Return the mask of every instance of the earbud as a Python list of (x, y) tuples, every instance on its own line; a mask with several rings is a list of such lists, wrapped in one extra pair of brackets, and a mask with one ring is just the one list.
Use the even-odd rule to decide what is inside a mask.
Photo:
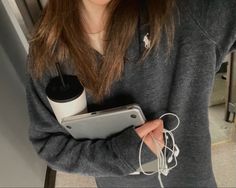
[(172, 154), (168, 159), (168, 163), (170, 163), (173, 159)]
[(174, 148), (176, 149), (174, 152), (175, 157), (177, 157), (179, 155), (180, 151), (177, 145), (175, 144)]
[(174, 146), (175, 150), (172, 154), (168, 159), (168, 163), (172, 162), (173, 158), (172, 155), (173, 157), (173, 153), (176, 158), (178, 156), (180, 151), (179, 150), (178, 146), (175, 144)]

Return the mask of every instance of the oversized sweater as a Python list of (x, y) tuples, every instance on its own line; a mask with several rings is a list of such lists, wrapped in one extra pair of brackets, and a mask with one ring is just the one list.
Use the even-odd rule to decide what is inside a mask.
[[(121, 79), (113, 83), (110, 95), (106, 95), (101, 104), (96, 104), (91, 96), (87, 92), (88, 111), (100, 110), (132, 103), (138, 103), (142, 109), (147, 120), (155, 119), (167, 112), (175, 113), (180, 119), (179, 128), (174, 131), (175, 140), (180, 150), (177, 167), (171, 170), (167, 176), (162, 176), (162, 180), (165, 187), (216, 187), (216, 181), (212, 170), (211, 153), (211, 142), (209, 130), (208, 105), (216, 73), (219, 69), (224, 58), (229, 52), (236, 48), (236, 0), (177, 0), (176, 23), (175, 36), (173, 46), (169, 56), (166, 55), (166, 38), (163, 34), (159, 49), (151, 52), (143, 64), (136, 63), (139, 56), (145, 48), (144, 37), (149, 31), (148, 23), (141, 21), (139, 25), (135, 36), (127, 52), (124, 70)], [(56, 75), (55, 70), (45, 72), (42, 80), (36, 80), (27, 73), (27, 84), (26, 88), (28, 108), (30, 120), (29, 138), (40, 158), (46, 161), (49, 166), (56, 170), (95, 177), (98, 187), (160, 187), (157, 175), (147, 176), (143, 174), (137, 175), (128, 175), (139, 167), (138, 158), (138, 151), (141, 141), (140, 137), (136, 133), (134, 127), (130, 127), (119, 133), (106, 139), (88, 140), (90, 139), (76, 140), (57, 122), (46, 96), (45, 88), (50, 78)], [(143, 163), (150, 161), (157, 158), (145, 144), (142, 153)], [(164, 118), (164, 128), (169, 129), (177, 124), (175, 118)], [(73, 67), (64, 62), (62, 65), (64, 74), (75, 74)], [(28, 63), (34, 63), (29, 59)]]

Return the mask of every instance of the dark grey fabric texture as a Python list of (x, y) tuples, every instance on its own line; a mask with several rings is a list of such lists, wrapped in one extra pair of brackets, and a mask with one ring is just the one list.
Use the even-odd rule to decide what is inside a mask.
[[(177, 0), (176, 23), (174, 46), (169, 56), (166, 55), (166, 38), (164, 32), (159, 49), (154, 49), (142, 65), (136, 62), (141, 52), (145, 49), (143, 39), (148, 32), (148, 23), (142, 22), (137, 29), (135, 37), (127, 52), (124, 71), (120, 80), (115, 82), (112, 86), (110, 95), (107, 95), (101, 104), (97, 104), (93, 101), (93, 97), (87, 94), (88, 111), (92, 111), (105, 109), (133, 103), (139, 104), (148, 120), (159, 118), (163, 113), (172, 112), (179, 116), (180, 120), (179, 128), (174, 131), (175, 140), (180, 150), (177, 167), (170, 171), (169, 176), (162, 176), (164, 187), (216, 187), (216, 181), (212, 170), (211, 153), (211, 142), (209, 129), (208, 104), (216, 72), (218, 71), (225, 55), (236, 48), (236, 0), (230, 0)], [(46, 72), (42, 80), (36, 80), (27, 73), (27, 81), (26, 92), (29, 115), (30, 119), (29, 138), (40, 158), (46, 161), (50, 167), (56, 170), (72, 173), (78, 173), (82, 175), (95, 176), (98, 187), (160, 187), (157, 175), (148, 176), (144, 175), (127, 175), (139, 167), (138, 160), (138, 151), (141, 140), (132, 127), (106, 139), (85, 140), (75, 140), (57, 121), (46, 97), (45, 88), (50, 78), (56, 76), (55, 69)], [(157, 158), (144, 143), (142, 157), (144, 163)], [(169, 129), (177, 124), (175, 117), (163, 117), (165, 129)], [(63, 72), (67, 74), (74, 74), (73, 66), (63, 63)], [(27, 64), (33, 62), (29, 59)]]

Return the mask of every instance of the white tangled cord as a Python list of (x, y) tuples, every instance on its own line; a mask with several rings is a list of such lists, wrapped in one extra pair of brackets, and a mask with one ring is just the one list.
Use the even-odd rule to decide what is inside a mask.
[[(177, 159), (176, 159), (179, 154), (180, 151), (178, 147), (175, 142), (174, 136), (172, 132), (179, 126), (180, 122), (179, 118), (176, 114), (172, 113), (166, 113), (162, 115), (161, 114), (160, 119), (165, 116), (168, 115), (172, 115), (176, 117), (178, 121), (176, 127), (170, 130), (163, 129), (163, 133), (165, 134), (164, 155), (163, 152), (161, 149), (161, 143), (157, 140), (154, 137), (152, 133), (150, 134), (157, 148), (157, 171), (151, 172), (153, 173), (148, 173), (144, 171), (141, 162), (141, 153), (144, 140), (147, 135), (144, 136), (140, 145), (139, 152), (139, 165), (141, 170), (143, 174), (148, 175), (152, 175), (156, 173), (158, 173), (158, 177), (161, 187), (164, 188), (161, 178), (161, 174), (165, 175), (166, 176), (168, 175), (169, 171), (177, 166)], [(168, 135), (171, 137), (172, 145), (174, 147), (170, 148), (167, 145)], [(170, 157), (168, 159), (166, 163), (166, 149), (168, 149), (171, 153)], [(175, 162), (174, 166), (168, 167), (167, 162), (169, 163), (172, 162), (173, 158)], [(159, 151), (160, 149), (160, 153)]]

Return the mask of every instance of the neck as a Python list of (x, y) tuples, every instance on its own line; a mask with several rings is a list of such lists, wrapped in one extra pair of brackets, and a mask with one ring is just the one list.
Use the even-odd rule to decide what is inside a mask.
[(99, 5), (92, 2), (88, 0), (82, 0), (83, 2), (83, 9), (82, 13), (85, 21), (85, 28), (88, 33), (95, 33), (99, 32), (103, 30), (106, 22), (106, 4), (102, 5)]

